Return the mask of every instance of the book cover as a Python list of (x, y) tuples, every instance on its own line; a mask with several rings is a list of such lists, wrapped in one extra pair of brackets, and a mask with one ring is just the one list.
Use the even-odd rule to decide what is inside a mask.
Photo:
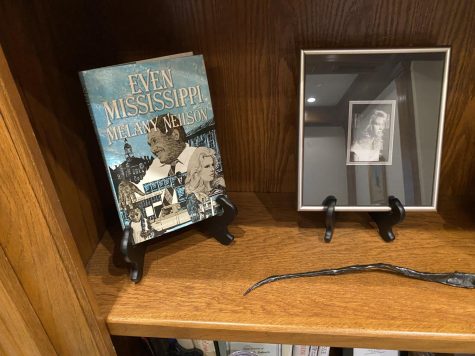
[(215, 200), (218, 195), (226, 193), (221, 158), (216, 136), (214, 116), (203, 57), (199, 55), (186, 55), (161, 58), (89, 70), (80, 72), (80, 77), (99, 141), (122, 227), (132, 227), (134, 245), (219, 214), (221, 209)]

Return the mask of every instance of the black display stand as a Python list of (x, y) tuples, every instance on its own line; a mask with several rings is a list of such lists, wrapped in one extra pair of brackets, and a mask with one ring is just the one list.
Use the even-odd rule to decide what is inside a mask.
[(380, 236), (387, 242), (391, 242), (396, 238), (392, 230), (392, 227), (400, 223), (404, 220), (405, 216), (405, 210), (401, 202), (397, 198), (393, 196), (389, 196), (388, 201), (391, 211), (387, 212), (370, 212), (369, 214), (374, 221), (376, 222)]
[[(224, 245), (228, 245), (234, 240), (234, 236), (228, 232), (228, 227), (231, 223), (237, 214), (237, 208), (227, 196), (221, 195), (216, 197), (216, 201), (223, 209), (223, 213), (200, 222), (194, 225), (198, 227), (203, 231), (207, 233)], [(143, 274), (144, 258), (146, 249), (149, 245), (162, 240), (158, 239), (154, 239), (134, 245), (132, 241), (132, 228), (128, 227), (124, 230), (120, 245), (120, 251), (123, 256), (125, 261), (130, 265), (130, 279), (136, 283), (140, 281)]]
[(323, 204), (325, 208), (325, 220), (326, 228), (324, 237), (324, 241), (328, 243), (332, 240), (333, 233), (334, 231), (336, 218), (335, 209), (336, 204), (337, 200), (334, 196), (328, 196), (323, 202)]
[[(370, 217), (374, 220), (378, 227), (378, 232), (385, 242), (391, 242), (396, 238), (392, 230), (393, 226), (402, 222), (405, 217), (405, 210), (401, 202), (395, 196), (389, 196), (388, 201), (391, 211), (387, 212), (369, 212)], [(337, 199), (333, 196), (329, 196), (321, 203), (324, 207), (326, 229), (324, 237), (325, 242), (331, 242), (335, 226), (335, 208)]]

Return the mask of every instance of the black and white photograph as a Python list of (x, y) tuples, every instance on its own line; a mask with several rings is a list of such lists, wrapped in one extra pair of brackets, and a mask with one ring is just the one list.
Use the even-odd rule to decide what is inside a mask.
[(349, 101), (348, 135), (347, 165), (392, 165), (392, 159), (395, 112), (396, 100), (375, 100), (371, 101)]

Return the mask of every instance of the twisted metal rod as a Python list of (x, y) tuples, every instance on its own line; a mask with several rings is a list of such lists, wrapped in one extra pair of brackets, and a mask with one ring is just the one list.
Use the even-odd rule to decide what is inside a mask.
[(475, 274), (459, 272), (443, 273), (438, 273), (422, 272), (403, 267), (393, 265), (384, 263), (374, 263), (376, 264), (356, 265), (333, 269), (325, 269), (321, 270), (297, 273), (270, 276), (256, 283), (244, 292), (244, 296), (259, 287), (266, 284), (286, 279), (322, 276), (332, 276), (350, 273), (369, 271), (380, 271), (393, 273), (420, 280), (434, 282), (461, 288), (475, 288)]

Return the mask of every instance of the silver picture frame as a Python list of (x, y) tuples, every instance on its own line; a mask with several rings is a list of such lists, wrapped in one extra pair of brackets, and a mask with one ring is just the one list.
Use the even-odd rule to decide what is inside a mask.
[[(326, 196), (333, 195), (338, 199), (335, 211), (390, 211), (385, 195), (399, 198), (407, 211), (437, 211), (437, 203), (450, 56), (450, 48), (446, 47), (428, 48), (311, 50), (301, 50), (298, 156), (298, 211), (324, 211), (323, 202)], [(379, 113), (383, 118), (374, 118), (370, 112)], [(371, 125), (373, 130), (372, 146), (369, 131)], [(310, 92), (317, 94), (309, 96)]]

